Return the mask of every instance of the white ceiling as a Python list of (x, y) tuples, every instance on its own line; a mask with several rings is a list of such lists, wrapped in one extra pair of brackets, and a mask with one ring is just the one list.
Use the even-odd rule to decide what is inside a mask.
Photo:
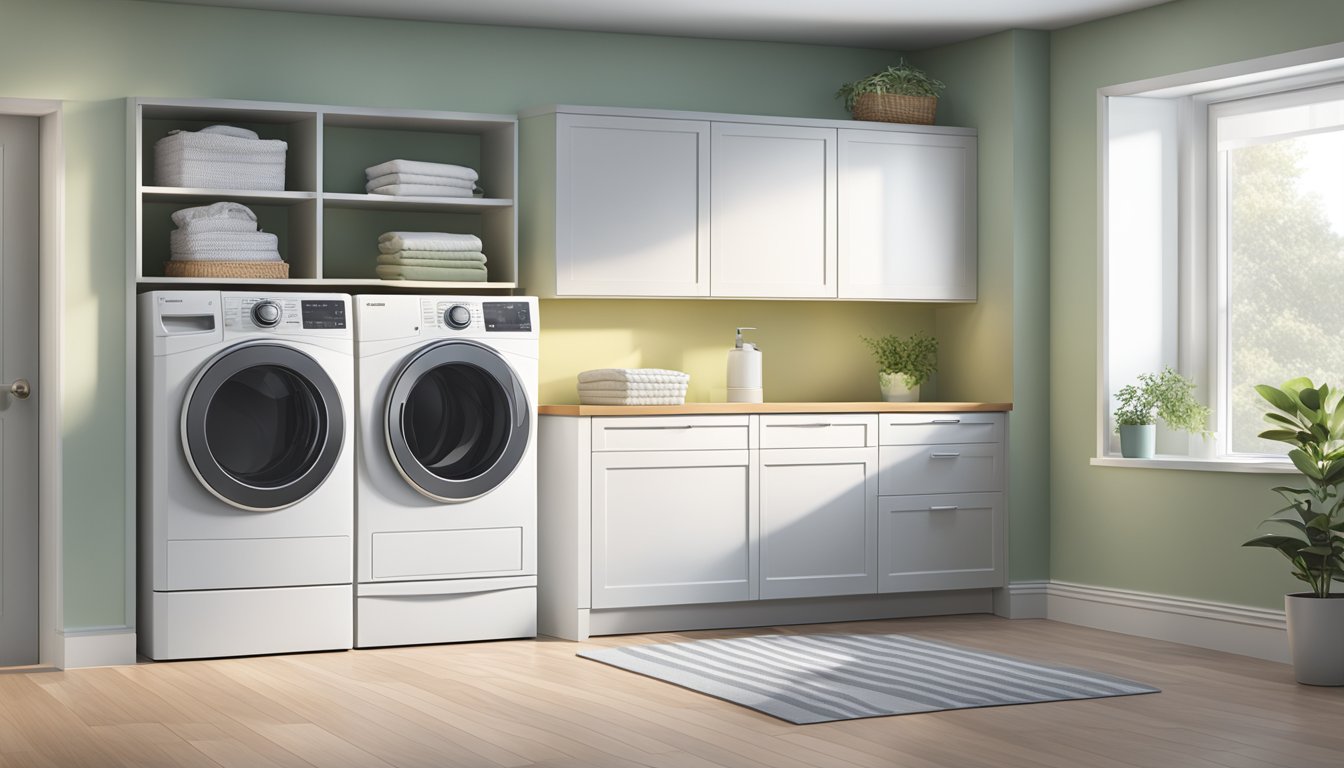
[(384, 18), (733, 39), (794, 42), (903, 50), (914, 50), (972, 38), (1011, 28), (1054, 29), (1159, 4), (1169, 0), (164, 0), (171, 2)]

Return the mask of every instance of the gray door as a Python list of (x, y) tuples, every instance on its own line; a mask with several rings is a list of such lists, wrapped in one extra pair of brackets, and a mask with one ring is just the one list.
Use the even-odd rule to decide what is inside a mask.
[[(36, 664), (39, 660), (38, 625), (38, 417), (38, 286), (39, 119), (32, 117), (0, 116), (0, 666)], [(10, 387), (16, 382), (26, 382), (32, 393), (25, 399), (23, 383)]]

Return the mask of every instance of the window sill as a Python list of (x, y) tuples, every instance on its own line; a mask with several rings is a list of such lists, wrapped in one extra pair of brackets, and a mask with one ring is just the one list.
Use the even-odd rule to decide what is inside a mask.
[(1269, 474), (1297, 474), (1298, 470), (1289, 461), (1276, 459), (1198, 458), (1183, 456), (1158, 456), (1146, 459), (1107, 456), (1090, 459), (1091, 466), (1152, 469)]

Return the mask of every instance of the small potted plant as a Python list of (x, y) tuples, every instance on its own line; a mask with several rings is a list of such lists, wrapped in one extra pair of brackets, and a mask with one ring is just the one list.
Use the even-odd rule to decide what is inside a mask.
[(1132, 384), (1123, 387), (1115, 394), (1119, 405), (1114, 414), (1116, 429), (1120, 434), (1122, 456), (1128, 458), (1152, 458), (1155, 449), (1156, 421), (1159, 417), (1169, 428), (1207, 435), (1208, 408), (1195, 399), (1193, 392), (1196, 385), (1167, 366), (1160, 374), (1139, 374), (1137, 386)]
[(919, 386), (927, 381), (936, 370), (937, 339), (923, 334), (916, 334), (908, 337), (888, 335), (877, 338), (860, 337), (873, 352), (879, 371), (879, 383), (884, 401), (893, 402), (919, 401)]
[(1273, 548), (1290, 560), (1293, 576), (1308, 585), (1311, 591), (1285, 595), (1285, 614), (1296, 679), (1303, 684), (1344, 686), (1344, 595), (1331, 593), (1331, 581), (1344, 581), (1344, 498), (1339, 490), (1344, 481), (1344, 397), (1324, 384), (1316, 388), (1308, 378), (1296, 378), (1278, 388), (1258, 384), (1255, 389), (1274, 408), (1264, 416), (1273, 427), (1258, 436), (1293, 446), (1287, 455), (1306, 481), (1298, 488), (1283, 486), (1273, 488), (1288, 503), (1264, 521), (1280, 525), (1279, 531), (1249, 540), (1244, 546)]
[(921, 70), (905, 63), (903, 59), (896, 65), (841, 86), (836, 93), (836, 98), (843, 98), (845, 107), (855, 119), (914, 124), (933, 124), (939, 93), (946, 87), (943, 83), (929, 76)]

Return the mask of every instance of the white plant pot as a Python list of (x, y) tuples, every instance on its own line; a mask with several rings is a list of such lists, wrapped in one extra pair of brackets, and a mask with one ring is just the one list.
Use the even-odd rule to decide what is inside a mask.
[(1288, 635), (1296, 679), (1299, 683), (1322, 686), (1344, 686), (1344, 594), (1326, 598), (1318, 598), (1309, 593), (1285, 595), (1285, 607)]
[(914, 402), (919, 400), (919, 384), (912, 387), (907, 386), (907, 377), (903, 374), (899, 374), (888, 372), (879, 372), (878, 376), (880, 389), (885, 402)]

